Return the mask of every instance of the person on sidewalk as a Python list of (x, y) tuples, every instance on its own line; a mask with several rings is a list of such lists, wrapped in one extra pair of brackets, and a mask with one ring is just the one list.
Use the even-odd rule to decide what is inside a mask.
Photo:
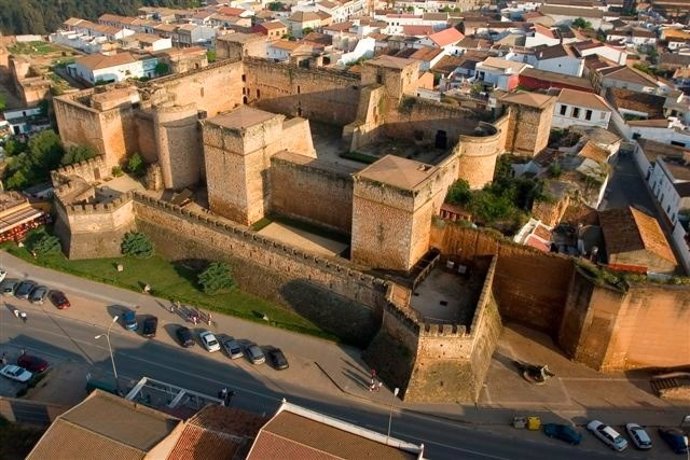
[(26, 323), (28, 318), (26, 312), (23, 311), (19, 313), (19, 317), (21, 318), (24, 323)]
[(378, 392), (381, 391), (381, 389), (383, 385), (382, 381), (378, 381), (376, 385), (376, 390), (374, 390)]
[(6, 351), (5, 354), (4, 352), (0, 358), (0, 363), (3, 367), (4, 366), (7, 364)]

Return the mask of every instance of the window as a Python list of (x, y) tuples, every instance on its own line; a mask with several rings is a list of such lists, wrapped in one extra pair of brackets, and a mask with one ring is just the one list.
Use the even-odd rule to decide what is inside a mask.
[(243, 74), (241, 78), (242, 83), (243, 82), (246, 82), (246, 74)]
[(575, 107), (574, 109), (573, 107), (572, 116), (574, 118), (579, 118), (580, 110), (579, 108)]
[(257, 99), (260, 99), (261, 97), (260, 91), (261, 90), (257, 89)]
[(586, 110), (585, 115), (585, 119), (587, 120), (591, 120), (592, 118), (592, 110)]
[(297, 87), (297, 94), (300, 94), (301, 92), (301, 88), (299, 84)]
[(567, 106), (565, 105), (561, 105), (560, 110), (560, 115), (566, 115), (567, 111)]
[(383, 84), (383, 76), (379, 74), (377, 74), (376, 81), (377, 79), (377, 84)]

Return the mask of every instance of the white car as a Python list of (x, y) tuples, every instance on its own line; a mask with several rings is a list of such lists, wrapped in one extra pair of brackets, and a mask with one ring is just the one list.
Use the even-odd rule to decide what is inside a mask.
[(207, 351), (212, 352), (219, 351), (221, 348), (220, 344), (214, 334), (209, 331), (202, 331), (199, 336), (203, 345), (207, 350)]
[(10, 379), (20, 382), (24, 383), (28, 381), (32, 378), (33, 374), (21, 367), (16, 365), (7, 365), (0, 369), (0, 374)]
[(626, 430), (635, 447), (639, 449), (644, 450), (651, 449), (652, 445), (651, 438), (644, 428), (638, 424), (634, 423), (627, 423), (626, 426)]
[(592, 420), (587, 425), (587, 429), (608, 446), (617, 451), (622, 451), (627, 448), (628, 444), (624, 437), (612, 428), (597, 420)]

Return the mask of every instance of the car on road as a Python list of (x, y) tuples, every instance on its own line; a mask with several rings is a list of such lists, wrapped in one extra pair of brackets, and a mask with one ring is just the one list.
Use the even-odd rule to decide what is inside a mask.
[(44, 372), (48, 370), (49, 366), (48, 362), (41, 358), (36, 356), (23, 353), (17, 360), (17, 365), (35, 374), (39, 374)]
[(154, 316), (149, 316), (144, 319), (142, 326), (142, 334), (144, 337), (151, 338), (155, 337), (157, 330), (158, 322), (158, 318)]
[(642, 450), (647, 450), (652, 448), (652, 442), (651, 438), (644, 428), (638, 424), (634, 423), (627, 423), (626, 426), (626, 431), (632, 442), (635, 447)]
[(132, 310), (126, 310), (122, 315), (122, 319), (125, 329), (132, 331), (136, 331), (138, 328), (138, 324), (136, 318), (136, 313)]
[(281, 349), (277, 348), (271, 348), (267, 353), (267, 357), (272, 367), (273, 367), (277, 370), (283, 370), (289, 368), (289, 364), (287, 359)]
[(5, 278), (0, 284), (0, 292), (4, 295), (13, 295), (20, 282), (20, 280), (12, 278)]
[(194, 341), (193, 335), (189, 328), (183, 326), (179, 326), (176, 331), (176, 335), (178, 340), (183, 347), (188, 348), (194, 346), (195, 342)]
[(207, 351), (212, 352), (219, 351), (221, 348), (219, 343), (217, 339), (213, 333), (209, 331), (205, 330), (201, 332), (200, 331), (199, 336), (203, 345)]
[(609, 426), (598, 420), (592, 420), (587, 425), (587, 429), (604, 443), (613, 449), (620, 452), (626, 449), (628, 445), (627, 441), (619, 433)]
[(43, 304), (48, 294), (48, 287), (40, 285), (42, 286), (38, 286), (32, 290), (29, 296), (29, 301), (33, 303)]
[(1, 268), (0, 269), (0, 282), (2, 282), (5, 278), (7, 274), (7, 271), (5, 269)]
[(685, 433), (675, 428), (659, 428), (658, 432), (660, 436), (669, 446), (674, 453), (679, 454), (688, 454), (688, 438)]
[(56, 308), (61, 309), (69, 308), (71, 305), (65, 294), (61, 291), (57, 290), (51, 290), (48, 296), (50, 300)]
[(572, 445), (580, 445), (583, 435), (573, 427), (565, 424), (547, 423), (543, 425), (544, 434), (549, 437), (561, 440)]
[(231, 359), (235, 359), (242, 358), (243, 354), (242, 349), (238, 342), (232, 336), (228, 336), (223, 338), (221, 343), (227, 354)]
[(248, 344), (245, 349), (245, 353), (247, 357), (251, 363), (256, 365), (265, 363), (266, 359), (264, 354), (260, 347), (255, 344)]
[(33, 377), (32, 373), (21, 367), (17, 365), (5, 365), (0, 371), (0, 375), (16, 381), (24, 383), (28, 381)]
[(24, 280), (19, 283), (14, 293), (15, 297), (22, 299), (28, 299), (32, 291), (37, 285), (34, 281), (28, 280)]

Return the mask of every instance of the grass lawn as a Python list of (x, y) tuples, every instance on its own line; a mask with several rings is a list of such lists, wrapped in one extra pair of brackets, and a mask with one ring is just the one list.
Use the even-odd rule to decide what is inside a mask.
[(33, 42), (17, 42), (12, 45), (8, 48), (10, 52), (14, 54), (37, 55), (44, 55), (52, 53), (58, 51), (58, 48), (49, 43), (41, 41), (35, 41)]
[[(210, 296), (198, 289), (196, 283), (198, 271), (191, 267), (169, 262), (156, 255), (147, 259), (139, 259), (126, 257), (84, 260), (67, 260), (61, 253), (38, 257), (34, 259), (27, 249), (18, 247), (12, 243), (5, 243), (1, 247), (9, 253), (32, 263), (85, 278), (140, 292), (145, 284), (149, 284), (153, 295), (218, 312), (259, 322), (266, 323), (262, 318), (264, 314), (269, 318), (268, 323), (273, 326), (337, 341), (337, 337), (324, 331), (313, 323), (293, 312), (235, 288), (231, 291)], [(117, 264), (122, 264), (125, 269), (121, 272), (116, 271)]]

